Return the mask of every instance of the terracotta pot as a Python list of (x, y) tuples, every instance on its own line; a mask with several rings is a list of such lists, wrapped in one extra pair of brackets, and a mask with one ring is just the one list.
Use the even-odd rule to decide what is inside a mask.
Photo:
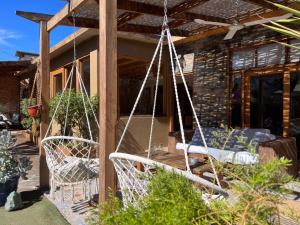
[(36, 117), (38, 113), (39, 107), (40, 106), (37, 105), (33, 106), (29, 106), (27, 109), (27, 111), (30, 117), (35, 118)]

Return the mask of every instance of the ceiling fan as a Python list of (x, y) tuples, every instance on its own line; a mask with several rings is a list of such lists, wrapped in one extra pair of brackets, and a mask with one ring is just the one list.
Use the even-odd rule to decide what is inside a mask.
[(233, 38), (238, 31), (243, 29), (247, 27), (264, 24), (269, 22), (275, 20), (287, 19), (293, 16), (291, 13), (285, 14), (281, 16), (274, 17), (268, 18), (264, 18), (254, 21), (244, 23), (240, 23), (239, 18), (238, 7), (239, 9), (239, 2), (240, 1), (236, 0), (235, 4), (236, 6), (236, 18), (235, 18), (233, 23), (232, 24), (219, 22), (208, 21), (199, 19), (195, 19), (194, 21), (199, 24), (203, 25), (207, 25), (220, 26), (228, 27), (229, 31), (225, 37), (224, 40), (229, 40)]

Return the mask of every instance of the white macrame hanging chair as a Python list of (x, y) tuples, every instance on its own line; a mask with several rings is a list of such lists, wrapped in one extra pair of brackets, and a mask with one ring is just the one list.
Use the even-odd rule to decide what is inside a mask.
[[(63, 202), (69, 196), (73, 202), (81, 200), (88, 200), (92, 198), (92, 195), (98, 193), (98, 184), (97, 180), (99, 176), (99, 160), (97, 157), (97, 149), (99, 144), (96, 137), (93, 136), (92, 128), (92, 122), (96, 124), (99, 130), (99, 123), (80, 73), (76, 61), (75, 36), (74, 38), (74, 58), (73, 65), (57, 104), (47, 131), (45, 136), (41, 142), (42, 147), (45, 149), (47, 163), (50, 173), (50, 183), (51, 187), (50, 196), (55, 199), (57, 196), (55, 194), (60, 192), (60, 197)], [(82, 113), (82, 119), (86, 121), (89, 137), (88, 139), (79, 136), (68, 136), (68, 120), (73, 116), (69, 114), (70, 99), (74, 74), (79, 83), (80, 94), (84, 108), (84, 112), (76, 112), (78, 113)], [(51, 132), (55, 119), (54, 119), (61, 107), (65, 112), (65, 119), (61, 136), (53, 136)], [(62, 101), (64, 94), (68, 96), (66, 105), (62, 105)]]
[[(86, 90), (80, 73), (75, 62), (69, 75), (65, 86), (61, 94), (57, 105), (47, 131), (45, 137), (41, 142), (42, 145), (45, 150), (47, 164), (50, 172), (51, 190), (50, 194), (52, 198), (55, 198), (55, 193), (58, 189), (61, 193), (61, 201), (65, 199), (67, 192), (63, 189), (67, 186), (71, 186), (71, 199), (76, 202), (74, 190), (75, 185), (82, 185), (82, 192), (81, 192), (85, 199), (92, 197), (92, 194), (98, 192), (97, 182), (93, 182), (96, 189), (93, 193), (91, 190), (91, 181), (99, 177), (98, 171), (99, 169), (99, 159), (96, 158), (97, 149), (99, 144), (96, 141), (96, 137), (93, 137), (90, 119), (88, 112), (88, 107), (93, 114), (93, 118), (99, 129), (99, 124)], [(68, 115), (74, 70), (76, 70), (76, 76), (80, 85), (81, 97), (84, 108), (84, 112), (82, 112), (85, 118), (88, 127), (89, 135), (89, 139), (66, 135), (68, 120), (72, 115)], [(60, 108), (62, 106), (65, 110), (65, 121), (63, 129), (63, 134), (60, 136), (53, 136), (50, 134), (54, 121), (55, 116)], [(67, 105), (61, 105), (64, 93), (68, 96)]]
[[(186, 142), (184, 132), (180, 105), (177, 88), (176, 79), (175, 62), (177, 66), (185, 88), (185, 90), (189, 100), (197, 126), (200, 132), (205, 147), (209, 153), (209, 151), (193, 104), (178, 56), (176, 51), (168, 25), (167, 10), (167, 0), (164, 1), (165, 13), (160, 38), (151, 62), (132, 110), (127, 123), (121, 136), (115, 152), (111, 154), (109, 158), (113, 162), (118, 178), (119, 185), (122, 195), (122, 200), (125, 207), (131, 204), (136, 205), (138, 201), (146, 195), (149, 182), (149, 176), (152, 176), (156, 168), (162, 168), (168, 171), (172, 171), (181, 175), (193, 182), (201, 186), (205, 191), (203, 195), (206, 201), (210, 198), (215, 197), (228, 196), (227, 191), (222, 188), (212, 159), (208, 153), (209, 162), (213, 170), (215, 179), (212, 181), (205, 179), (193, 174), (190, 168), (187, 148), (184, 149), (184, 153), (186, 166), (186, 171), (181, 170), (159, 162), (155, 161), (151, 159), (152, 143), (152, 137), (154, 125), (154, 120), (156, 109), (156, 105), (161, 64), (164, 41), (166, 37), (169, 50), (172, 75), (179, 121), (180, 127), (180, 131), (184, 146)], [(156, 59), (158, 54), (158, 67), (156, 79), (156, 86), (154, 96), (154, 102), (148, 149), (148, 156), (147, 158), (135, 155), (119, 152), (122, 143), (136, 108), (139, 102), (148, 79), (151, 73), (151, 70)], [(137, 165), (142, 165), (143, 169), (141, 170), (137, 168)]]

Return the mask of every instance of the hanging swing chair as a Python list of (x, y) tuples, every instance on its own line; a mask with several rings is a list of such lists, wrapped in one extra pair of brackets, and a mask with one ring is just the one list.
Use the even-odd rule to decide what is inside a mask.
[[(164, 40), (166, 39), (169, 52), (176, 103), (181, 136), (184, 146), (186, 146), (186, 141), (183, 126), (181, 108), (177, 88), (175, 66), (177, 66), (184, 85), (185, 90), (189, 100), (196, 123), (199, 130), (205, 147), (209, 153), (209, 151), (194, 107), (192, 101), (184, 75), (180, 61), (176, 51), (168, 25), (167, 8), (167, 0), (165, 0), (164, 3), (165, 13), (163, 21), (162, 30), (156, 49), (142, 85), (128, 120), (120, 139), (116, 149), (114, 153), (110, 154), (110, 159), (113, 163), (118, 177), (119, 185), (122, 195), (123, 203), (125, 207), (131, 204), (136, 205), (139, 199), (147, 195), (147, 187), (149, 183), (149, 176), (152, 176), (157, 168), (160, 168), (177, 173), (185, 177), (189, 180), (200, 186), (205, 190), (203, 195), (204, 199), (215, 197), (220, 197), (228, 195), (227, 191), (222, 188), (212, 159), (208, 153), (209, 162), (214, 174), (214, 179), (213, 181), (205, 179), (193, 174), (190, 168), (189, 162), (188, 151), (187, 147), (184, 148), (184, 155), (186, 167), (186, 170), (181, 170), (157, 161), (151, 159), (153, 149), (152, 148), (152, 139), (156, 109), (157, 97), (163, 49), (164, 45)], [(119, 151), (128, 128), (139, 102), (157, 56), (158, 56), (158, 63), (156, 81), (156, 86), (154, 94), (154, 102), (148, 148), (148, 157), (143, 157), (125, 153), (120, 153)]]
[[(98, 184), (97, 180), (99, 176), (99, 160), (97, 157), (97, 149), (99, 144), (97, 141), (96, 135), (93, 135), (92, 128), (92, 122), (96, 124), (99, 130), (99, 125), (96, 114), (94, 110), (77, 65), (76, 62), (75, 36), (74, 38), (74, 59), (72, 68), (68, 77), (64, 88), (60, 96), (47, 131), (45, 137), (41, 142), (42, 145), (46, 153), (46, 159), (50, 174), (50, 184), (51, 186), (50, 197), (54, 199), (57, 198), (56, 193), (60, 193), (60, 197), (62, 201), (65, 201), (67, 197), (71, 197), (72, 201), (90, 200), (93, 196), (93, 195), (98, 193)], [(69, 109), (72, 103), (70, 99), (72, 90), (73, 79), (74, 74), (79, 83), (79, 87), (81, 102), (84, 108), (84, 112), (75, 112), (82, 114), (82, 119), (86, 122), (88, 129), (88, 138), (85, 138), (79, 135), (69, 135), (70, 133), (68, 122), (73, 115), (70, 114)], [(57, 115), (58, 111), (64, 109), (65, 120), (62, 129), (62, 134), (59, 136), (53, 136), (51, 130), (53, 126), (55, 116)], [(67, 103), (62, 100), (64, 95), (67, 96)]]

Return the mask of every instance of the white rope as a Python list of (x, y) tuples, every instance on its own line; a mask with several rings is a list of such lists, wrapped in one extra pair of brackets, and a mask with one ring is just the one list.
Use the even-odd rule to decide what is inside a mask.
[(64, 92), (66, 91), (68, 82), (69, 82), (71, 77), (70, 75), (73, 74), (74, 68), (73, 66), (70, 73), (70, 74), (67, 80), (67, 82), (62, 92), (57, 105), (56, 106), (55, 110), (51, 119), (50, 123), (46, 132), (45, 137), (47, 137), (54, 122), (55, 115), (56, 115), (61, 103), (63, 96)]
[(132, 110), (123, 132), (120, 138), (119, 142), (115, 151), (116, 152), (120, 151), (119, 150), (126, 133), (133, 116), (140, 99), (147, 81), (150, 75), (151, 71), (153, 65), (159, 49), (163, 40), (163, 32), (165, 31), (162, 31), (160, 39), (157, 46), (151, 62), (144, 80), (141, 87), (138, 95)]
[[(91, 103), (90, 98), (87, 98), (88, 102), (93, 114), (95, 120), (97, 124), (98, 129), (100, 129), (100, 126), (98, 121), (98, 117), (97, 117), (95, 112)], [(81, 76), (79, 78), (81, 79), (79, 80), (82, 85), (84, 92), (87, 97), (89, 96), (88, 94), (85, 86)], [(77, 69), (78, 71), (78, 68)]]
[[(90, 139), (93, 140), (93, 138), (90, 124), (87, 111), (86, 104), (85, 102), (83, 90), (81, 82), (80, 83), (80, 90), (82, 98), (83, 105), (84, 107), (85, 116), (87, 121), (89, 133), (90, 135)], [(77, 66), (76, 69), (76, 73), (79, 81), (81, 78), (81, 74), (79, 72)], [(88, 99), (88, 96), (87, 97)]]
[[(172, 74), (174, 87), (175, 93), (176, 104), (178, 113), (178, 116), (180, 127), (181, 136), (184, 146), (186, 142), (184, 131), (182, 119), (182, 115), (180, 105), (177, 86), (175, 69), (173, 59), (173, 55), (171, 43), (171, 36), (168, 28), (167, 31), (167, 35), (169, 51), (170, 58), (171, 64)], [(184, 149), (185, 160), (187, 169), (187, 171), (191, 173), (188, 156), (187, 149)]]
[[(177, 52), (173, 42), (171, 38), (171, 35), (168, 29), (168, 36), (170, 39), (170, 43), (174, 52), (175, 57), (179, 70), (184, 86), (193, 112), (193, 114), (195, 118), (197, 126), (201, 135), (202, 140), (204, 144), (205, 149), (209, 152), (209, 150), (204, 136), (203, 131), (196, 113), (196, 111), (194, 107), (192, 99), (189, 92), (188, 88), (183, 72), (181, 65), (179, 61)], [(208, 153), (208, 157), (213, 170), (214, 174), (216, 178), (217, 183), (221, 188), (221, 186), (216, 170), (212, 159), (210, 155)]]
[[(68, 117), (69, 109), (70, 99), (72, 86), (73, 78), (73, 74), (72, 72), (71, 77), (69, 89), (68, 98), (66, 110), (66, 115), (64, 127), (64, 133), (62, 134), (66, 135), (66, 130)], [(74, 60), (72, 67), (74, 67), (76, 62)], [(68, 86), (68, 84), (65, 85)]]
[[(159, 60), (158, 64), (157, 73), (156, 83), (154, 99), (153, 109), (152, 116), (150, 132), (149, 142), (148, 149), (148, 158), (150, 158), (151, 154), (151, 147), (153, 135), (154, 121), (156, 109), (157, 100), (158, 90), (159, 82), (160, 78), (160, 74), (162, 58), (163, 46), (163, 42), (161, 42), (160, 52), (159, 56)], [(165, 33), (163, 33), (163, 38), (164, 40)]]

